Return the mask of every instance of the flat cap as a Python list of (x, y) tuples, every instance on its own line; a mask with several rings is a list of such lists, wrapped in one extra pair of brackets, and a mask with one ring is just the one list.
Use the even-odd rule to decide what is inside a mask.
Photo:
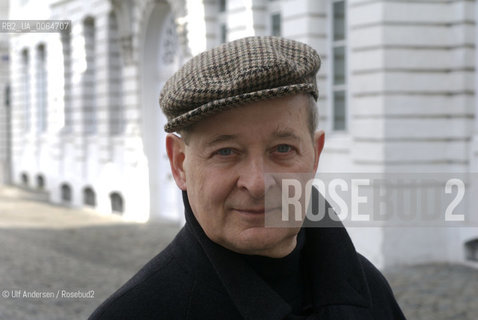
[(159, 103), (161, 108), (168, 120), (164, 128), (166, 132), (178, 131), (209, 116), (231, 108), (252, 102), (302, 93), (311, 93), (317, 101), (318, 95), (316, 75), (320, 67), (320, 57), (314, 49), (303, 43), (293, 40), (269, 36), (267, 37), (248, 37), (226, 43), (195, 56), (179, 69), (166, 83), (161, 91)]

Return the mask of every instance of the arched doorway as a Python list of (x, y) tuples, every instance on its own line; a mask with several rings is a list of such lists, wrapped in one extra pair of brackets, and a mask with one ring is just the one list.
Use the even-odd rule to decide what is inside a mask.
[(149, 171), (150, 201), (150, 219), (160, 218), (178, 220), (182, 215), (179, 210), (181, 201), (179, 190), (176, 186), (170, 173), (170, 169), (165, 147), (165, 133), (163, 128), (167, 120), (159, 108), (159, 94), (166, 81), (181, 65), (183, 60), (180, 48), (173, 15), (170, 6), (167, 2), (159, 2), (154, 4), (146, 24), (142, 48), (142, 112), (142, 134), (145, 153), (148, 159)]

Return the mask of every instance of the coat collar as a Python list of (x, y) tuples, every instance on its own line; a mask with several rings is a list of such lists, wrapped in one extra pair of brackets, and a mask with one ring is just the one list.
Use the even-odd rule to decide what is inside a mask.
[[(307, 224), (313, 228), (306, 228), (306, 243), (304, 248), (305, 262), (309, 270), (309, 278), (312, 294), (312, 303), (315, 310), (332, 305), (351, 305), (361, 307), (370, 307), (370, 296), (363, 271), (352, 243), (343, 225), (339, 222), (333, 222), (334, 226), (330, 227), (330, 220), (326, 227)], [(188, 200), (187, 193), (183, 192), (186, 220), (186, 228), (194, 235), (204, 252), (237, 309), (245, 319), (256, 320), (266, 320), (284, 319), (291, 311), (290, 306), (254, 272), (252, 268), (242, 259), (240, 254), (231, 251), (215, 243), (208, 238), (194, 216)]]

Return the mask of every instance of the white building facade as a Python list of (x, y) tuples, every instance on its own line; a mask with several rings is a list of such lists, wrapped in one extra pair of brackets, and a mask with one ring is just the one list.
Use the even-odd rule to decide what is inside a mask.
[[(195, 54), (224, 42), (252, 35), (279, 35), (308, 43), (322, 55), (322, 67), (318, 75), (320, 126), (326, 133), (326, 144), (319, 168), (320, 172), (451, 172), (474, 173), (478, 167), (478, 128), (475, 77), (477, 32), (476, 27), (477, 7), (475, 1), (457, 0), (415, 1), (327, 0), (182, 0), (178, 1), (132, 0), (52, 0), (41, 4), (25, 0), (11, 0), (10, 19), (71, 19), (71, 33), (35, 34), (31, 33), (11, 34), (10, 49), (12, 179), (15, 184), (49, 191), (52, 202), (76, 206), (89, 206), (103, 214), (119, 213), (130, 220), (170, 219), (182, 222), (182, 200), (171, 176), (164, 146), (163, 118), (158, 105), (159, 93), (164, 83), (181, 64)], [(478, 236), (477, 229), (427, 228), (351, 228), (350, 232), (357, 248), (379, 266), (432, 261), (465, 262), (465, 252)]]
[[(0, 185), (4, 183), (10, 182), (10, 143), (9, 145), (10, 137), (10, 122), (9, 118), (10, 112), (10, 98), (9, 75), (9, 42), (7, 33), (0, 33)], [(8, 19), (8, 0), (0, 0), (0, 20), (4, 20)]]

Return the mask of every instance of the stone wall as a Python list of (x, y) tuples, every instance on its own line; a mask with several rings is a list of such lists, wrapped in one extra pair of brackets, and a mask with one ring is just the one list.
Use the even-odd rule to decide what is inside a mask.
[[(10, 179), (9, 160), (9, 114), (10, 113), (8, 103), (9, 71), (9, 53), (8, 34), (4, 33), (0, 33), (0, 184), (8, 183)], [(8, 12), (9, 8), (7, 0), (0, 0), (0, 19), (4, 20), (8, 18)]]

